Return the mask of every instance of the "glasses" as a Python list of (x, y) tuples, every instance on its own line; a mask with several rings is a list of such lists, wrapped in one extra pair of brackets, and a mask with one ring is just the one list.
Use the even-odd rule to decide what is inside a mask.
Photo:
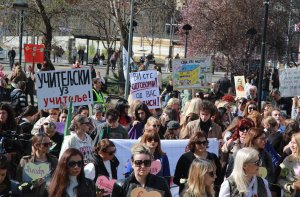
[(58, 115), (58, 113), (49, 113), (49, 115)]
[(208, 142), (206, 140), (204, 141), (197, 141), (196, 144), (201, 145), (207, 145)]
[(116, 153), (116, 149), (112, 151), (103, 151), (106, 153), (110, 155), (111, 156), (115, 154)]
[(52, 145), (52, 143), (50, 142), (46, 143), (45, 141), (45, 143), (41, 143), (41, 145), (43, 145), (45, 147), (51, 147)]
[(159, 139), (155, 137), (149, 137), (147, 140), (147, 142), (153, 142), (151, 141), (158, 142), (159, 140)]
[(251, 163), (257, 166), (259, 166), (260, 162), (259, 160), (253, 162), (249, 162), (247, 163)]
[(85, 123), (80, 123), (83, 125), (90, 125), (90, 122), (83, 122)]
[(213, 171), (209, 172), (207, 172), (208, 175), (213, 178), (214, 176), (215, 178), (215, 172)]
[(254, 107), (248, 107), (249, 110), (256, 110), (258, 108)]
[(241, 132), (246, 133), (249, 129), (249, 127), (240, 127), (239, 130)]
[(157, 128), (161, 127), (159, 126), (161, 125), (152, 125), (152, 127)]
[(83, 161), (82, 160), (78, 161), (74, 161), (72, 160), (68, 162), (68, 167), (71, 168), (75, 168), (76, 166), (80, 168), (83, 166)]
[(281, 114), (274, 114), (274, 116), (281, 116)]
[(135, 160), (134, 163), (137, 167), (141, 167), (143, 163), (145, 167), (150, 167), (151, 165), (151, 160), (143, 160), (145, 161), (141, 160)]
[(44, 147), (48, 147), (47, 148), (52, 146), (52, 143), (50, 142), (47, 142), (43, 143), (37, 143), (37, 145), (43, 145)]

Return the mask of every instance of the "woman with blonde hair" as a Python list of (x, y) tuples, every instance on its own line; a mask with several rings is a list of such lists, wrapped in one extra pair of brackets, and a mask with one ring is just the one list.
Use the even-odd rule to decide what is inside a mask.
[(288, 197), (295, 196), (296, 192), (299, 193), (300, 187), (300, 181), (299, 177), (300, 173), (299, 170), (300, 166), (299, 162), (300, 158), (300, 133), (295, 133), (297, 134), (293, 134), (291, 140), (290, 144), (290, 148), (292, 152), (292, 154), (286, 157), (280, 165), (281, 170), (280, 175), (278, 181), (279, 186), (284, 190), (284, 196)]
[(269, 189), (268, 182), (264, 179), (258, 176), (259, 168), (259, 152), (255, 149), (250, 147), (246, 147), (241, 149), (237, 152), (234, 164), (233, 170), (230, 176), (222, 183), (219, 195), (219, 197), (238, 196), (252, 197), (255, 196), (259, 197), (262, 196), (271, 197), (271, 193)]
[(213, 162), (207, 159), (195, 158), (190, 167), (189, 173), (186, 185), (186, 188), (183, 192), (182, 197), (213, 197), (215, 192), (214, 191), (213, 185), (216, 178), (215, 168), (216, 168)]

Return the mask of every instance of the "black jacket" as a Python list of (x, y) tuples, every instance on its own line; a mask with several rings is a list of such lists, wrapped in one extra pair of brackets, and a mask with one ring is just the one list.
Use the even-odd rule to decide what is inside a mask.
[[(122, 181), (117, 181), (114, 185), (111, 197), (131, 197), (131, 193), (134, 188), (141, 187), (141, 186), (137, 180), (136, 179), (133, 173), (129, 176), (129, 177)], [(169, 186), (164, 178), (156, 175), (150, 174), (149, 173), (146, 179), (146, 183), (144, 189), (148, 191), (156, 191), (160, 193), (162, 197), (172, 197)]]
[[(93, 156), (95, 168), (95, 172), (96, 176), (95, 177), (95, 182), (100, 175), (105, 175), (103, 176), (109, 177), (109, 174), (104, 165), (103, 160), (98, 154), (94, 154)], [(115, 156), (110, 162), (111, 166), (112, 176), (113, 179), (117, 179), (117, 168), (119, 165), (119, 161)]]
[[(176, 165), (176, 167), (173, 182), (177, 185), (179, 186), (179, 194), (184, 190), (185, 186), (185, 184), (181, 184), (180, 181), (180, 179), (187, 179), (190, 167), (193, 161), (196, 157), (195, 157), (193, 152), (191, 151), (188, 152), (183, 154), (179, 159)], [(216, 190), (219, 190), (220, 185), (222, 184), (223, 178), (222, 172), (221, 169), (221, 165), (218, 157), (213, 153), (211, 153), (207, 152), (207, 156), (206, 159), (213, 161), (216, 166), (216, 175), (217, 177), (215, 181)]]

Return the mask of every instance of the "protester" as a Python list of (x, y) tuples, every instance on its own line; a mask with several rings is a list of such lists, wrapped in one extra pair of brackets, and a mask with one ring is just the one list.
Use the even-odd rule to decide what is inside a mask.
[(176, 167), (173, 180), (174, 183), (179, 186), (179, 193), (181, 193), (185, 187), (186, 179), (188, 178), (188, 174), (190, 167), (195, 158), (203, 159), (207, 159), (212, 161), (216, 167), (216, 172), (217, 178), (215, 181), (215, 187), (218, 191), (222, 182), (223, 176), (222, 178), (221, 165), (219, 159), (214, 153), (211, 153), (207, 151), (208, 143), (208, 141), (205, 135), (201, 132), (195, 132), (191, 137), (188, 144), (188, 149), (189, 147), (190, 151), (183, 154), (179, 159), (176, 165)]
[(114, 185), (111, 197), (125, 197), (131, 194), (132, 191), (136, 188), (142, 188), (149, 192), (150, 191), (155, 191), (159, 193), (163, 197), (172, 197), (170, 189), (165, 179), (159, 176), (150, 173), (150, 168), (153, 157), (150, 151), (147, 146), (140, 144), (136, 144), (132, 149), (132, 153), (131, 162), (133, 169), (133, 173), (127, 178), (123, 181), (119, 181), (116, 183)]
[[(45, 183), (49, 180), (55, 169), (57, 165), (57, 158), (49, 153), (49, 149), (51, 145), (50, 138), (44, 134), (36, 134), (32, 139), (32, 154), (28, 156), (24, 156), (21, 160), (19, 165), (17, 169), (17, 180), (22, 183), (26, 182), (27, 184), (22, 184), (22, 191), (25, 196), (32, 196), (35, 194), (39, 194), (41, 197), (45, 192)], [(34, 164), (33, 166), (42, 164), (46, 167), (37, 179), (33, 179), (28, 173), (28, 169), (30, 164)], [(37, 170), (36, 168), (31, 170)], [(27, 188), (26, 185), (30, 185)]]
[[(189, 113), (185, 118), (185, 120), (184, 120), (180, 130), (179, 138), (182, 139), (183, 139), (187, 136), (189, 135), (186, 132), (185, 134), (187, 124), (192, 121), (199, 119), (199, 117), (198, 113)], [(183, 118), (180, 119), (183, 120)]]
[(117, 180), (117, 171), (119, 164), (119, 160), (116, 158), (115, 154), (117, 150), (113, 142), (107, 139), (102, 139), (95, 147), (95, 152), (93, 156), (94, 160), (95, 172), (95, 182), (99, 176), (104, 176), (108, 178), (109, 180), (113, 179)]
[(21, 192), (18, 187), (19, 185), (19, 183), (18, 182), (11, 179), (9, 174), (8, 171), (9, 167), (9, 163), (4, 155), (0, 155), (0, 176), (0, 192), (1, 196), (5, 197), (6, 196), (21, 197), (23, 196)]
[(199, 158), (195, 158), (197, 159), (194, 159), (190, 167), (189, 174), (186, 182), (186, 186), (181, 196), (184, 197), (196, 197), (201, 196), (209, 197), (213, 197), (215, 196), (215, 192), (213, 188), (213, 186), (216, 176), (215, 172), (216, 168), (212, 161), (205, 159)]
[(287, 115), (289, 117), (291, 117), (292, 103), (293, 102), (291, 98), (289, 97), (282, 97), (280, 91), (278, 89), (274, 89), (270, 92), (270, 96), (273, 100), (275, 105), (274, 107), (276, 107), (281, 111)]
[(61, 158), (65, 151), (69, 148), (73, 148), (77, 149), (81, 152), (84, 157), (83, 159), (85, 164), (90, 163), (92, 160), (92, 153), (93, 149), (92, 140), (90, 136), (87, 133), (89, 129), (90, 122), (86, 116), (79, 114), (74, 117), (74, 118), (69, 129), (70, 130), (75, 131), (69, 136), (65, 137), (62, 146), (60, 153), (59, 158)]
[(167, 128), (167, 129), (164, 135), (164, 139), (179, 139), (179, 130), (180, 126), (178, 122), (176, 121), (170, 121), (169, 123), (168, 121)]
[(215, 123), (211, 122), (211, 116), (215, 114), (216, 110), (216, 108), (212, 102), (205, 100), (201, 103), (200, 110), (200, 118), (197, 120), (192, 121), (187, 124), (185, 134), (186, 132), (186, 136), (183, 138), (187, 138), (196, 132), (202, 132), (209, 138), (215, 138), (222, 139), (222, 131), (220, 126)]
[(214, 82), (212, 83), (211, 84), (211, 91), (207, 94), (204, 95), (204, 98), (210, 101), (214, 104), (215, 102), (216, 101), (220, 99), (224, 96), (224, 95), (223, 91), (222, 93), (219, 87), (219, 84)]
[(281, 170), (280, 175), (278, 181), (278, 183), (284, 191), (284, 196), (288, 197), (295, 196), (296, 192), (297, 192), (299, 196), (300, 184), (298, 177), (299, 177), (299, 172), (298, 168), (300, 167), (299, 163), (300, 155), (300, 135), (298, 132), (297, 134), (293, 134), (291, 140), (290, 145), (291, 143), (290, 149), (291, 147), (291, 155), (287, 156), (280, 165)]
[(128, 112), (129, 106), (127, 101), (123, 99), (119, 99), (116, 104), (115, 108), (119, 113), (120, 114), (119, 117), (119, 122), (124, 128), (125, 129), (128, 131), (130, 127), (131, 122), (131, 118), (128, 114)]
[(43, 128), (43, 132), (50, 138), (52, 145), (50, 148), (49, 152), (57, 158), (59, 158), (59, 154), (61, 149), (64, 138), (63, 134), (58, 132), (56, 129), (56, 127), (55, 123), (51, 122), (44, 122)]
[(84, 162), (84, 158), (82, 153), (78, 149), (70, 148), (65, 150), (60, 159), (56, 169), (49, 184), (48, 189), (49, 197), (68, 196), (81, 196), (96, 197), (96, 187), (92, 180), (85, 178), (84, 169), (83, 171)]
[(48, 110), (48, 115), (46, 117), (42, 117), (35, 123), (33, 128), (31, 132), (32, 135), (35, 135), (43, 131), (40, 131), (45, 121), (46, 122), (58, 122), (58, 118), (59, 110), (58, 108), (53, 108)]
[(219, 197), (240, 196), (240, 195), (247, 196), (258, 196), (262, 195), (264, 196), (271, 197), (271, 191), (270, 193), (268, 182), (264, 179), (258, 176), (259, 164), (259, 155), (258, 151), (253, 148), (247, 147), (239, 150), (236, 155), (234, 166), (232, 173), (222, 184), (220, 190)]
[(59, 119), (58, 117), (59, 121), (59, 122), (63, 123), (66, 122), (68, 113), (68, 110), (67, 109), (64, 109), (60, 110), (58, 115)]
[(26, 89), (26, 83), (23, 81), (18, 81), (16, 85), (14, 90), (12, 91), (10, 95), (11, 99), (11, 106), (14, 110), (16, 115), (18, 115), (24, 112), (25, 108), (28, 106), (25, 89)]
[(137, 139), (142, 135), (144, 128), (145, 125), (148, 119), (151, 115), (151, 113), (149, 109), (146, 104), (142, 103), (140, 104), (138, 104), (135, 109), (135, 119), (132, 124), (132, 128), (128, 131), (128, 135), (130, 136), (130, 139)]
[(33, 128), (35, 122), (37, 118), (38, 112), (38, 111), (37, 107), (30, 105), (26, 107), (26, 108), (22, 114), (16, 118), (17, 122), (17, 123), (21, 129), (23, 133), (23, 134), (27, 134), (31, 135), (31, 131)]
[(109, 109), (106, 113), (106, 122), (105, 122), (101, 124), (97, 127), (97, 135), (96, 133), (94, 140), (93, 138), (93, 143), (94, 145), (98, 144), (99, 141), (106, 138), (109, 139), (128, 139), (128, 134), (126, 130), (120, 125), (118, 121), (119, 119), (119, 112), (115, 109)]
[(12, 90), (18, 87), (17, 86), (17, 85), (19, 81), (24, 81), (25, 83), (27, 82), (27, 78), (25, 72), (23, 71), (21, 66), (20, 65), (16, 65), (11, 74), (10, 78), (12, 89)]
[(14, 61), (16, 56), (16, 52), (15, 52), (14, 48), (11, 48), (11, 50), (9, 50), (7, 56), (8, 54), (9, 60), (9, 62), (11, 70), (13, 70)]
[(34, 71), (31, 65), (30, 64), (27, 68), (26, 75), (27, 79), (26, 86), (26, 99), (28, 99), (28, 94), (30, 98), (30, 104), (33, 105), (34, 105), (34, 94), (35, 90), (34, 79), (35, 81), (34, 76)]

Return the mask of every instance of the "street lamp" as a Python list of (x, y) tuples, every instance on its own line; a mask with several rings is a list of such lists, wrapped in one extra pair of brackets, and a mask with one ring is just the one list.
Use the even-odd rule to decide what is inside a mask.
[(250, 74), (250, 70), (251, 56), (252, 46), (254, 37), (257, 33), (257, 30), (254, 28), (250, 28), (246, 33), (246, 34), (248, 38), (248, 53), (246, 54), (247, 56), (247, 60), (246, 58), (248, 66), (247, 71), (248, 77)]
[(188, 57), (187, 56), (187, 51), (188, 39), (189, 31), (192, 30), (192, 26), (188, 24), (186, 24), (181, 28), (183, 29), (186, 36), (185, 39), (185, 54), (184, 58)]
[(16, 9), (20, 10), (20, 18), (19, 35), (19, 60), (20, 66), (22, 63), (22, 52), (23, 36), (23, 30), (24, 26), (23, 28), (24, 18), (24, 11), (27, 7), (28, 9), (28, 5), (26, 1), (27, 0), (16, 0), (13, 4), (13, 8)]

